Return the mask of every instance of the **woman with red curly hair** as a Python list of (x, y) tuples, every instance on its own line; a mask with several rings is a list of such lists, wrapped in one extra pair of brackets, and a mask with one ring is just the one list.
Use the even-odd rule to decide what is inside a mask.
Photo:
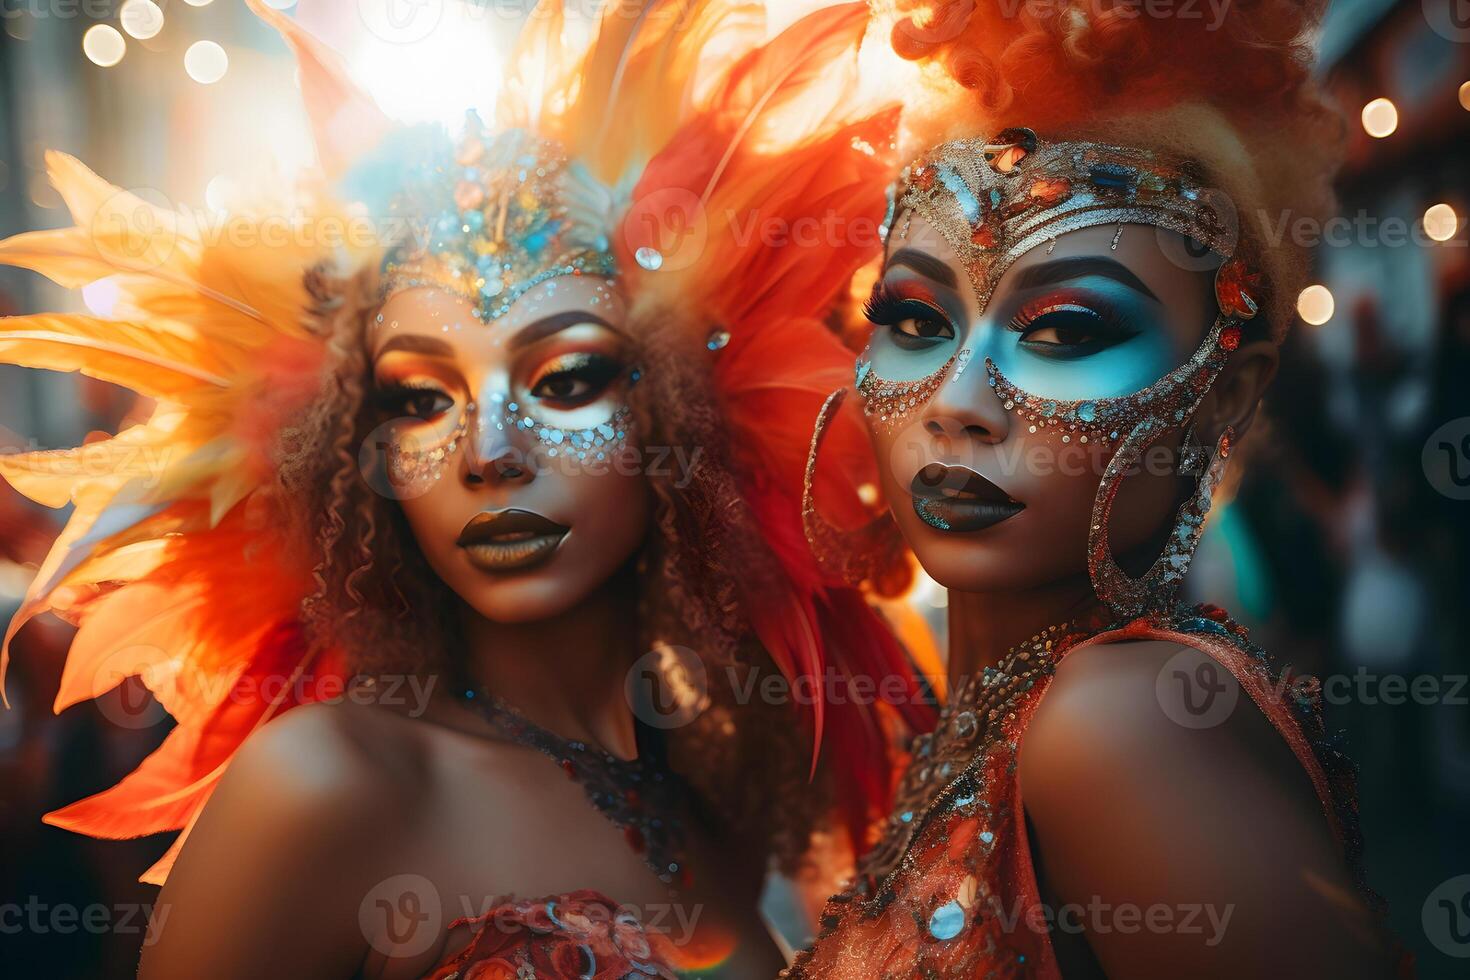
[[(1389, 976), (1401, 966), (1362, 877), (1351, 766), (1324, 730), (1316, 681), (1278, 668), (1219, 607), (1183, 604), (1178, 593), (1218, 485), (1272, 378), (1309, 256), (1280, 230), (1328, 212), (1339, 125), (1313, 89), (1305, 37), (1320, 16), (1321, 0), (1239, 0), (1216, 23), (1185, 10), (1097, 0), (1019, 0), (1015, 3), (938, 2), (896, 13), (891, 45), (926, 76), (911, 102), (919, 152), (894, 185), (883, 265), (865, 312), (874, 326), (852, 384), (866, 416), (892, 518), (923, 566), (949, 593), (948, 699), (935, 732), (918, 738), (882, 843), (865, 858), (851, 887), (828, 903), (819, 939), (788, 974), (809, 978)], [(807, 534), (832, 563), (861, 579), (868, 556), (827, 525), (820, 487), (808, 490)], [(811, 462), (847, 389), (834, 393), (818, 421)]]

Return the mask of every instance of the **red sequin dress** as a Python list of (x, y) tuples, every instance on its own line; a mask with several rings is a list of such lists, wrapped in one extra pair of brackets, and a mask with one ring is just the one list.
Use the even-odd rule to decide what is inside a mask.
[(1060, 977), (1028, 844), (1017, 763), (1020, 741), (1062, 658), (1083, 646), (1128, 640), (1172, 641), (1199, 649), (1228, 670), (1281, 734), (1309, 776), (1326, 818), (1365, 894), (1358, 859), (1361, 848), (1351, 765), (1324, 733), (1320, 711), (1320, 688), (1312, 678), (1295, 677), (1284, 684), (1262, 651), (1247, 640), (1244, 631), (1214, 607), (1183, 607), (1173, 616), (1150, 615), (1123, 624), (1078, 631), (1054, 626), (1014, 652), (953, 696), (933, 734), (918, 738), (883, 841), (865, 860), (854, 886), (827, 902), (818, 941), (782, 975), (794, 978), (902, 978), (950, 976), (997, 978), (1055, 978)]
[(470, 926), (474, 936), (463, 949), (440, 964), (424, 980), (522, 980), (526, 978), (580, 978), (614, 980), (651, 977), (676, 978), (679, 959), (673, 942), (663, 935), (645, 930), (636, 917), (595, 891), (584, 890), (553, 898), (505, 903), (480, 916), (456, 920), (450, 927)]

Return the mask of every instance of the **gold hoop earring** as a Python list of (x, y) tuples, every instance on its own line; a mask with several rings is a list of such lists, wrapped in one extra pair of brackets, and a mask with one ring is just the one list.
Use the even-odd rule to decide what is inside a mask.
[(849, 392), (846, 387), (835, 391), (825, 400), (817, 417), (804, 472), (802, 503), (802, 525), (808, 544), (819, 565), (844, 582), (856, 586), (871, 582), (881, 594), (886, 592), (883, 584), (893, 580), (895, 566), (904, 567), (902, 540), (891, 516), (887, 513), (854, 530), (846, 531), (832, 524), (820, 512), (815, 499), (815, 487), (820, 447), (831, 424), (836, 418)]

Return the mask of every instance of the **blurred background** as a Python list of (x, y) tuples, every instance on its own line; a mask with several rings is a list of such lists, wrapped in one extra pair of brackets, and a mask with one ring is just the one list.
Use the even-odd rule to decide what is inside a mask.
[[(1230, 608), (1280, 660), (1328, 678), (1328, 728), (1340, 728), (1359, 766), (1369, 880), (1388, 900), (1394, 930), (1417, 953), (1421, 977), (1470, 976), (1470, 876), (1470, 784), (1470, 624), (1470, 240), (1470, 0), (1333, 0), (1320, 39), (1321, 73), (1349, 120), (1351, 149), (1339, 180), (1341, 219), (1321, 230), (1317, 284), (1303, 293), (1263, 434), (1253, 434), (1252, 463), (1232, 500), (1215, 514), (1189, 583), (1196, 594)], [(234, 0), (0, 0), (0, 236), (66, 224), (66, 212), (45, 178), (44, 151), (73, 153), (110, 181), (153, 200), (204, 211), (228, 211), (232, 200), (294, 174), (312, 155), (282, 43)], [(45, 827), (39, 815), (116, 782), (162, 739), (168, 723), (140, 688), (126, 684), (100, 701), (51, 714), (68, 627), (43, 620), (19, 636), (5, 689), (12, 707), (0, 711), (0, 973), (7, 977), (132, 977), (153, 888), (135, 882), (168, 841), (99, 842)], [(293, 13), (346, 56), (356, 76), (393, 115), (412, 120), (454, 120), (466, 105), (492, 106), (497, 67), (528, 7), (527, 0), (387, 0), (356, 3), (302, 0)], [(69, 446), (124, 424), (135, 407), (123, 391), (86, 379), (0, 366), (0, 452)], [(65, 514), (35, 508), (0, 482), (0, 613), (7, 621)], [(0, 268), (0, 314), (87, 307), (104, 315), (112, 302), (103, 283), (72, 296), (29, 274)], [(911, 602), (941, 620), (944, 590), (921, 580)], [(571, 0), (585, 24), (602, 3)], [(786, 19), (811, 3), (773, 4)]]

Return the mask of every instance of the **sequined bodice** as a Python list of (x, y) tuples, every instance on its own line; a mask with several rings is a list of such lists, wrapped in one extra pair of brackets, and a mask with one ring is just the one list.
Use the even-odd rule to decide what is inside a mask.
[(472, 932), (470, 943), (426, 975), (425, 980), (527, 980), (531, 978), (596, 978), (600, 980), (635, 980), (648, 977), (677, 978), (680, 958), (675, 944), (660, 933), (645, 930), (636, 917), (597, 892), (585, 890), (549, 898), (506, 902), (477, 917), (457, 920), (450, 928), (468, 926)]
[(1328, 819), (1355, 871), (1360, 844), (1352, 800), (1351, 765), (1324, 737), (1315, 686), (1299, 680), (1282, 685), (1266, 657), (1222, 611), (1209, 607), (1182, 607), (1171, 615), (1153, 614), (1126, 623), (1080, 628), (1054, 627), (1034, 637), (955, 692), (933, 733), (918, 738), (882, 842), (865, 858), (853, 886), (829, 901), (821, 918), (819, 939), (783, 976), (794, 978), (902, 978), (940, 976), (1003, 978), (1060, 976), (1031, 860), (1016, 763), (1021, 738), (1061, 659), (1085, 644), (1126, 640), (1168, 640), (1201, 649), (1233, 674), (1284, 737), (1311, 778)]

